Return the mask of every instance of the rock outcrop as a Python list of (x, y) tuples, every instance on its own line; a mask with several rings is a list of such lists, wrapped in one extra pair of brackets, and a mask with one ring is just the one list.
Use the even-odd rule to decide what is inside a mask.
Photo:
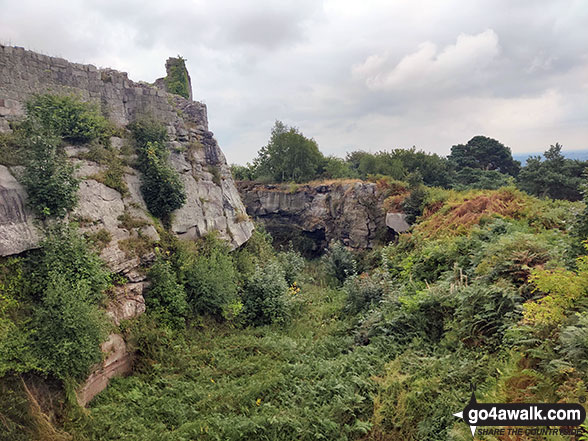
[[(33, 95), (44, 93), (75, 95), (85, 101), (95, 103), (112, 122), (121, 127), (140, 117), (148, 116), (166, 125), (169, 134), (170, 162), (180, 175), (187, 193), (185, 206), (173, 213), (171, 229), (179, 238), (190, 240), (214, 230), (235, 248), (248, 240), (255, 226), (247, 217), (224, 156), (208, 127), (207, 110), (205, 104), (168, 93), (158, 86), (130, 81), (126, 73), (68, 62), (64, 59), (46, 56), (21, 48), (0, 45), (0, 132), (10, 132), (11, 123), (24, 117), (25, 104)], [(152, 249), (159, 236), (141, 195), (139, 171), (126, 165), (124, 177), (128, 192), (124, 194), (103, 184), (98, 177), (105, 167), (86, 158), (87, 147), (66, 146), (67, 155), (78, 166), (77, 175), (82, 179), (79, 190), (79, 204), (69, 218), (78, 221), (84, 234), (101, 240), (101, 256), (111, 271), (125, 277), (128, 283), (120, 288), (107, 310), (115, 325), (144, 312), (145, 267), (155, 258)], [(34, 225), (32, 216), (26, 205), (27, 194), (18, 181), (19, 167), (7, 167), (0, 164), (0, 257), (16, 254), (36, 247), (41, 237)], [(121, 336), (113, 333), (103, 347), (107, 355), (79, 392), (79, 402), (84, 404), (105, 387), (111, 376), (129, 371), (133, 360)], [(111, 145), (120, 150), (128, 140), (112, 137)]]
[(0, 165), (0, 255), (5, 256), (19, 253), (35, 247), (39, 240), (39, 235), (32, 222), (33, 218), (31, 213), (26, 204), (27, 195), (24, 189), (12, 175), (7, 167)]
[(290, 241), (310, 254), (320, 254), (331, 240), (337, 240), (354, 249), (373, 248), (376, 244), (390, 241), (396, 233), (407, 231), (403, 213), (396, 213), (400, 222), (394, 224), (399, 231), (395, 231), (392, 226), (387, 226), (387, 214), (383, 207), (385, 196), (374, 182), (349, 181), (336, 181), (326, 184), (286, 185), (270, 185), (247, 182), (238, 182), (237, 184), (248, 213), (255, 220), (261, 222), (277, 241), (283, 243)]

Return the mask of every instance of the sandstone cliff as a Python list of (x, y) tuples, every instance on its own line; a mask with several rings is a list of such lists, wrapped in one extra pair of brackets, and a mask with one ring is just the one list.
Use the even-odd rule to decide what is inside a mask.
[[(165, 124), (169, 134), (172, 166), (179, 172), (187, 193), (186, 204), (174, 213), (171, 229), (179, 238), (193, 239), (213, 230), (236, 247), (247, 241), (253, 231), (253, 224), (247, 217), (224, 156), (208, 127), (207, 110), (204, 104), (171, 94), (153, 85), (130, 81), (125, 73), (78, 64), (28, 51), (21, 48), (0, 45), (0, 131), (10, 131), (10, 123), (24, 117), (24, 103), (36, 93), (73, 94), (85, 101), (96, 103), (110, 120), (121, 127), (142, 116), (149, 116)], [(142, 294), (145, 285), (144, 264), (148, 264), (153, 255), (148, 248), (133, 246), (137, 241), (152, 243), (160, 239), (140, 192), (140, 173), (127, 165), (123, 178), (129, 191), (124, 195), (93, 178), (103, 172), (105, 166), (84, 158), (87, 147), (67, 146), (66, 151), (78, 168), (77, 173), (82, 180), (79, 190), (79, 205), (70, 217), (77, 220), (86, 234), (96, 234), (105, 230), (108, 238), (100, 255), (112, 271), (126, 277), (129, 283), (121, 288), (108, 310), (116, 325), (121, 318), (132, 318), (145, 310)], [(0, 164), (0, 256), (16, 254), (36, 247), (40, 238), (26, 203), (27, 195), (17, 179), (20, 166), (7, 167)], [(105, 362), (90, 378), (82, 391), (80, 400), (83, 404), (105, 386), (109, 376), (129, 370), (130, 357), (120, 336), (111, 335), (103, 349), (108, 352)], [(110, 143), (120, 150), (128, 140), (113, 137)]]
[(261, 222), (277, 241), (283, 243), (290, 241), (304, 248), (308, 254), (320, 254), (332, 239), (341, 241), (348, 247), (358, 249), (372, 248), (379, 242), (387, 242), (397, 233), (404, 232), (409, 228), (402, 213), (387, 213), (384, 207), (385, 192), (380, 191), (375, 183), (349, 180), (326, 183), (298, 185), (271, 185), (248, 182), (238, 182), (237, 184), (248, 213), (255, 220)]

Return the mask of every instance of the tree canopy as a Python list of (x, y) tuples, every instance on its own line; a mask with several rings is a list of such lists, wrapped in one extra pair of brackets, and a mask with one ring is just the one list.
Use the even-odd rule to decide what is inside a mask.
[(544, 154), (544, 160), (539, 156), (530, 157), (527, 161), (526, 165), (521, 171), (518, 177), (518, 184), (520, 188), (530, 194), (557, 199), (579, 200), (582, 198), (581, 187), (584, 181), (583, 174), (588, 164), (588, 162), (584, 161), (574, 160), (565, 158), (561, 152), (563, 146), (557, 143), (549, 148)]
[(299, 183), (315, 176), (322, 164), (324, 159), (315, 140), (307, 138), (296, 127), (289, 127), (280, 121), (276, 121), (271, 133), (270, 139), (267, 145), (261, 148), (253, 164), (257, 177), (265, 177), (277, 182), (294, 181)]
[(514, 160), (512, 156), (511, 149), (505, 146), (497, 140), (483, 136), (475, 136), (464, 145), (460, 144), (452, 146), (448, 160), (458, 169), (466, 167), (485, 170), (496, 170), (502, 173), (516, 176), (520, 169), (520, 163)]

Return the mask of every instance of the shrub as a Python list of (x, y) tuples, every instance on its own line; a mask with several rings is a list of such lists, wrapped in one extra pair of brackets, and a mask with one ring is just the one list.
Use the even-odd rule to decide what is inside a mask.
[(15, 133), (4, 133), (0, 132), (0, 164), (7, 166), (22, 165), (26, 163), (26, 150), (22, 146), (22, 140), (19, 140)]
[(290, 305), (286, 296), (288, 286), (286, 282), (282, 268), (276, 262), (271, 262), (263, 268), (258, 266), (253, 274), (246, 282), (243, 294), (243, 314), (248, 324), (257, 325), (265, 325), (275, 323), (284, 323), (290, 318)]
[(180, 264), (181, 280), (185, 287), (190, 308), (196, 315), (209, 315), (219, 319), (230, 319), (235, 311), (234, 306), (238, 305), (237, 288), (237, 275), (232, 258), (229, 253), (227, 245), (211, 235), (204, 238), (195, 252), (184, 251), (186, 256)]
[(51, 374), (61, 379), (71, 378), (80, 379), (87, 375), (91, 366), (101, 360), (100, 344), (106, 336), (104, 314), (94, 305), (88, 301), (95, 296), (87, 280), (81, 279), (74, 282), (58, 271), (52, 271), (47, 282), (47, 287), (44, 291), (40, 305), (35, 307), (32, 322), (34, 345), (41, 371)]
[(498, 349), (506, 330), (521, 318), (521, 307), (522, 299), (513, 288), (494, 285), (473, 284), (458, 289), (450, 303), (456, 306), (452, 321), (446, 326), (451, 335), (456, 337), (467, 346), (483, 346), (491, 350)]
[(356, 263), (351, 252), (343, 245), (339, 242), (331, 242), (328, 250), (324, 257), (324, 260), (326, 264), (326, 268), (328, 275), (332, 277), (340, 284), (341, 284), (349, 277), (355, 274), (356, 270)]
[(87, 153), (83, 153), (78, 156), (82, 159), (86, 159), (97, 163), (106, 167), (106, 169), (88, 177), (118, 191), (124, 197), (129, 196), (129, 189), (124, 179), (125, 169), (124, 163), (117, 153), (115, 149), (111, 147), (106, 147), (99, 145), (92, 145), (90, 149)]
[(28, 159), (22, 180), (27, 191), (29, 204), (39, 217), (46, 218), (51, 216), (58, 217), (63, 217), (74, 208), (77, 202), (77, 192), (80, 181), (74, 177), (74, 167), (70, 164), (65, 156), (58, 148), (59, 139), (53, 136), (36, 133), (30, 133), (27, 141)]
[(422, 177), (418, 171), (410, 174), (408, 178), (410, 193), (402, 202), (402, 209), (406, 216), (406, 220), (409, 224), (413, 224), (418, 217), (422, 215), (427, 195), (426, 189), (422, 183)]
[(85, 240), (79, 233), (75, 225), (56, 224), (46, 230), (46, 237), (42, 243), (40, 252), (31, 258), (31, 264), (32, 272), (29, 277), (30, 292), (35, 296), (44, 290), (46, 284), (53, 272), (61, 274), (71, 286), (79, 282), (87, 283), (89, 289), (87, 301), (98, 304), (102, 299), (102, 293), (108, 286), (110, 282), (110, 275), (104, 270), (103, 263), (98, 256), (89, 250)]
[(107, 273), (102, 269), (102, 263), (97, 256), (90, 252), (83, 238), (79, 235), (74, 227), (57, 224), (46, 230), (47, 237), (41, 244), (41, 250), (32, 252), (26, 259), (23, 267), (15, 261), (9, 267), (12, 274), (11, 278), (0, 277), (0, 290), (9, 294), (18, 288), (20, 305), (13, 306), (12, 321), (0, 321), (0, 334), (9, 333), (10, 338), (0, 338), (0, 377), (5, 371), (22, 372), (37, 371), (63, 380), (68, 378), (81, 379), (93, 364), (100, 360), (101, 354), (99, 346), (105, 336), (105, 316), (100, 311), (98, 305), (103, 298), (103, 292), (109, 282)]
[(304, 269), (305, 261), (304, 259), (298, 251), (296, 251), (291, 247), (286, 251), (279, 252), (277, 255), (277, 259), (284, 272), (285, 278), (288, 285), (292, 285), (299, 277), (303, 269)]
[(569, 362), (578, 369), (585, 372), (588, 365), (588, 314), (584, 311), (583, 313), (577, 315), (577, 322), (572, 325), (565, 327), (562, 331), (559, 338), (561, 346), (560, 351)]
[(148, 277), (151, 282), (150, 287), (145, 297), (146, 306), (151, 314), (155, 314), (161, 322), (173, 328), (180, 328), (184, 326), (185, 318), (188, 308), (184, 287), (178, 283), (176, 274), (171, 266), (170, 262), (166, 261), (159, 257), (149, 271)]
[(177, 171), (172, 168), (168, 163), (169, 152), (166, 146), (167, 134), (164, 126), (152, 120), (138, 120), (128, 127), (133, 133), (137, 146), (137, 151), (139, 158), (139, 168), (142, 173), (141, 182), (141, 191), (150, 212), (157, 217), (167, 222), (171, 213), (185, 203), (186, 195), (183, 183)]
[(219, 167), (214, 165), (210, 165), (212, 166), (208, 166), (208, 171), (212, 176), (212, 180), (217, 186), (221, 186), (221, 176)]
[(74, 144), (81, 144), (96, 140), (106, 140), (111, 132), (108, 121), (101, 115), (96, 107), (90, 104), (82, 102), (74, 96), (44, 94), (36, 96), (26, 104), (27, 113), (29, 117), (37, 121), (47, 130)]
[(376, 271), (371, 274), (364, 273), (358, 276), (356, 275), (352, 276), (345, 281), (344, 288), (347, 294), (347, 304), (349, 311), (353, 314), (358, 313), (378, 304), (387, 292), (389, 292), (390, 288), (387, 276), (384, 272)]
[(112, 236), (110, 232), (103, 228), (93, 233), (85, 233), (86, 238), (94, 247), (100, 251), (107, 247), (112, 240)]
[(255, 271), (257, 266), (262, 266), (275, 258), (275, 251), (272, 245), (272, 238), (270, 234), (263, 229), (263, 226), (257, 226), (250, 238), (241, 248), (234, 253), (234, 258), (235, 266), (241, 277), (244, 280), (251, 276)]

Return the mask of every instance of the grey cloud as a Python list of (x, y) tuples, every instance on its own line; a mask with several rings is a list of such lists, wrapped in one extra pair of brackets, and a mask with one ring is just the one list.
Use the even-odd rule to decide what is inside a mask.
[(416, 145), (429, 150), (446, 153), (451, 145), (480, 133), (500, 139), (517, 151), (541, 150), (557, 140), (567, 147), (586, 148), (588, 136), (588, 11), (583, 0), (444, 0), (397, 0), (321, 0), (193, 1), (95, 0), (44, 2), (0, 0), (0, 40), (71, 59), (126, 70), (133, 79), (151, 81), (162, 75), (165, 57), (180, 54), (187, 58), (196, 98), (207, 102), (211, 126), (231, 163), (251, 160), (266, 141), (275, 118), (299, 127), (306, 135), (315, 137), (323, 151), (343, 155), (346, 149), (361, 147), (374, 149)]

